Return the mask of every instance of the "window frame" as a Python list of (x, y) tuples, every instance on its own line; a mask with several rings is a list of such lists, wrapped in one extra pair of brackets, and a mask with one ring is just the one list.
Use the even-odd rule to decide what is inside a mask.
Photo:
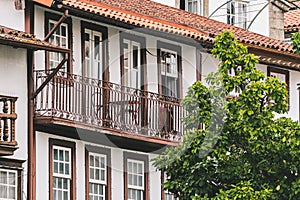
[(90, 173), (89, 172), (90, 168), (89, 163), (89, 157), (90, 153), (95, 154), (101, 155), (105, 155), (106, 157), (106, 179), (105, 196), (105, 200), (111, 200), (111, 157), (111, 150), (106, 148), (87, 145), (85, 147), (85, 182), (86, 188), (85, 186), (86, 192), (85, 194), (86, 200), (89, 200), (89, 185), (90, 181), (89, 177)]
[[(227, 18), (227, 24), (228, 24), (241, 28), (246, 29), (248, 24), (248, 14), (249, 2), (247, 1), (238, 0), (234, 0), (227, 3), (227, 14), (226, 12)], [(239, 13), (239, 6), (241, 5), (245, 5), (246, 9), (246, 13)], [(234, 13), (230, 12), (232, 11), (232, 5), (235, 4), (234, 11)], [(232, 21), (232, 17), (236, 18), (235, 19), (234, 24)], [(243, 19), (243, 21), (239, 21), (239, 19)]]
[[(197, 14), (202, 16), (204, 13), (204, 4), (203, 0), (185, 0), (185, 10), (192, 13)], [(196, 1), (197, 3), (197, 11), (195, 12), (193, 12), (189, 10), (189, 6), (188, 6), (190, 2), (193, 3), (193, 6)], [(194, 9), (193, 7), (192, 9)]]
[(17, 177), (16, 178), (16, 194), (16, 200), (21, 200), (22, 196), (22, 181), (23, 163), (27, 160), (21, 160), (5, 158), (1, 158), (0, 161), (0, 169), (4, 170), (12, 171), (16, 172)]
[(130, 188), (128, 184), (128, 173), (127, 166), (128, 160), (138, 161), (139, 162), (143, 162), (144, 164), (144, 185), (143, 196), (143, 200), (149, 200), (149, 160), (148, 155), (137, 154), (129, 152), (124, 152), (123, 154), (123, 158), (124, 176), (124, 199), (127, 200), (128, 200), (128, 191), (129, 189), (133, 189), (135, 188)]
[[(71, 50), (68, 57), (67, 66), (66, 72), (70, 74), (74, 73), (73, 72), (73, 65), (72, 61), (73, 57), (73, 39), (72, 34), (73, 36), (72, 29), (72, 19), (69, 17), (65, 19), (62, 24), (66, 24), (67, 26), (67, 41), (68, 49), (70, 49)], [(58, 22), (61, 17), (61, 15), (45, 11), (44, 16), (44, 34), (46, 37), (50, 30), (49, 29), (49, 25), (50, 21), (53, 21)], [(45, 70), (48, 71), (50, 70), (50, 52), (46, 51), (45, 52)]]
[(158, 90), (160, 95), (162, 95), (163, 88), (162, 87), (162, 72), (161, 74), (162, 68), (162, 58), (161, 53), (162, 49), (164, 51), (176, 52), (177, 56), (177, 72), (178, 76), (177, 83), (177, 93), (175, 97), (178, 98), (182, 98), (182, 60), (181, 55), (182, 49), (181, 51), (181, 46), (176, 45), (164, 42), (158, 40), (157, 43), (157, 53), (158, 57), (157, 55), (158, 72)]
[(53, 200), (53, 180), (55, 176), (54, 175), (53, 163), (54, 154), (53, 156), (54, 147), (53, 149), (54, 146), (61, 147), (66, 149), (70, 149), (71, 167), (70, 175), (71, 179), (70, 182), (70, 186), (69, 199), (71, 200), (75, 200), (76, 198), (76, 151), (76, 144), (73, 142), (62, 140), (57, 139), (49, 138), (49, 199)]
[[(287, 99), (288, 103), (289, 106), (290, 105), (290, 78), (289, 71), (284, 69), (279, 68), (272, 66), (268, 66), (267, 69), (267, 76), (271, 76), (271, 73), (282, 74), (280, 75), (285, 75), (285, 77), (286, 89), (288, 94)], [(288, 105), (288, 109), (287, 107), (288, 111), (290, 106), (289, 107)]]
[(176, 198), (175, 195), (171, 193), (166, 190), (164, 190), (164, 188), (163, 184), (164, 184), (166, 180), (165, 179), (166, 176), (164, 172), (162, 170), (161, 173), (161, 200), (166, 200), (165, 197), (166, 193), (168, 195), (174, 196), (173, 197), (174, 200), (178, 200), (177, 196)]
[(123, 32), (120, 32), (120, 41), (119, 39), (120, 47), (120, 69), (121, 81), (121, 85), (124, 86), (125, 85), (125, 81), (123, 77), (124, 75), (125, 70), (124, 65), (125, 67), (124, 60), (124, 40), (127, 40), (135, 42), (140, 44), (140, 54), (139, 52), (140, 58), (140, 73), (141, 77), (140, 78), (141, 82), (140, 84), (140, 88), (135, 88), (142, 90), (147, 91), (147, 69), (146, 50), (146, 40), (144, 37), (131, 34)]
[(82, 74), (84, 77), (87, 73), (86, 68), (87, 68), (85, 60), (85, 29), (87, 29), (91, 31), (96, 31), (102, 34), (102, 76), (98, 77), (102, 79), (99, 80), (109, 81), (109, 77), (108, 56), (108, 31), (107, 27), (102, 26), (97, 24), (89, 23), (91, 22), (81, 21), (81, 44), (82, 70)]

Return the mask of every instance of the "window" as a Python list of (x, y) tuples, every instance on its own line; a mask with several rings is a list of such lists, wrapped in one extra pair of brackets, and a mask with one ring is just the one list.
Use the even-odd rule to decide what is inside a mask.
[(104, 27), (89, 23), (85, 22), (81, 22), (82, 44), (82, 61), (83, 65), (82, 74), (85, 77), (101, 80), (103, 80), (104, 67), (106, 59), (104, 54), (106, 46), (107, 34), (107, 29)]
[(50, 139), (50, 184), (50, 199), (57, 200), (71, 200), (75, 199), (75, 186), (74, 188), (75, 180), (75, 153), (74, 155), (75, 149), (75, 144), (67, 141), (54, 140)]
[(159, 92), (161, 95), (179, 98), (181, 97), (181, 58), (180, 56), (181, 52), (181, 48), (182, 47), (158, 41), (158, 55), (161, 55), (158, 57), (159, 75)]
[(109, 167), (110, 163), (110, 150), (108, 149), (98, 147), (90, 146), (86, 146), (86, 192), (87, 200), (109, 200), (111, 199), (110, 194), (110, 179), (111, 181), (110, 174), (111, 168)]
[(248, 2), (238, 1), (232, 1), (227, 4), (227, 23), (238, 27), (246, 29), (247, 27), (247, 18), (248, 6)]
[(148, 157), (143, 155), (139, 155), (131, 153), (126, 152), (124, 153), (125, 181), (125, 199), (130, 200), (148, 200), (148, 171), (147, 173), (148, 167)]
[(185, 7), (187, 11), (200, 15), (203, 15), (203, 0), (186, 0), (186, 4)]
[(270, 67), (270, 65), (267, 69), (267, 75), (272, 77), (277, 78), (282, 82), (286, 83), (286, 88), (289, 96), (289, 72), (288, 70), (278, 69), (280, 68)]
[[(178, 198), (176, 198), (174, 194), (171, 193), (167, 190), (163, 190), (162, 193), (162, 200), (178, 200)], [(166, 183), (166, 174), (162, 172), (161, 174), (162, 178), (161, 181), (162, 179), (162, 185), (165, 181)]]
[(169, 96), (176, 97), (178, 93), (178, 75), (177, 56), (176, 52), (174, 52), (166, 50), (162, 50), (161, 53), (162, 60), (161, 61), (161, 67), (162, 87), (162, 94), (166, 96)]
[[(67, 18), (59, 26), (49, 39), (49, 43), (56, 45), (63, 48), (72, 49), (71, 45), (72, 43), (72, 33), (71, 22), (71, 18)], [(46, 52), (46, 69), (48, 70), (54, 70), (63, 59), (64, 55), (62, 53), (52, 52)], [(60, 18), (61, 16), (46, 12), (45, 15), (45, 36), (50, 32)], [(69, 59), (64, 65), (61, 69), (62, 72), (67, 72), (72, 73), (71, 66), (71, 56), (69, 56)]]
[(145, 43), (145, 39), (141, 37), (138, 36), (121, 33), (120, 39), (121, 43), (121, 69), (122, 81), (122, 85), (133, 88), (139, 89), (143, 89), (145, 85), (144, 82), (144, 75), (145, 53), (144, 49)]
[(17, 199), (17, 171), (15, 170), (0, 169), (0, 199), (3, 200), (13, 200)]
[(0, 199), (3, 200), (21, 200), (21, 196), (22, 170), (23, 170), (22, 165), (25, 161), (18, 160), (14, 159), (2, 158), (0, 160)]

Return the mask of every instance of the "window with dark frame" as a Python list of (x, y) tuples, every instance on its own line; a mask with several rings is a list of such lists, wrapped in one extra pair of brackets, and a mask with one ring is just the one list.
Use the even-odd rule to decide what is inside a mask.
[(106, 57), (107, 55), (105, 54), (107, 46), (107, 28), (99, 25), (82, 21), (81, 24), (81, 31), (82, 37), (81, 35), (82, 41), (81, 43), (82, 47), (82, 76), (95, 79), (101, 80), (105, 80), (105, 73), (108, 70), (104, 68), (108, 59)]
[(49, 144), (50, 148), (49, 153), (50, 153), (49, 158), (50, 159), (49, 163), (50, 167), (49, 174), (50, 190), (49, 194), (51, 200), (72, 200), (76, 199), (75, 195), (76, 193), (75, 189), (76, 183), (76, 176), (75, 178), (76, 170), (75, 147), (75, 143), (72, 142), (53, 139), (49, 139)]
[(277, 78), (282, 82), (286, 83), (286, 89), (288, 93), (288, 97), (287, 98), (289, 104), (289, 71), (287, 70), (282, 69), (274, 67), (268, 66), (267, 71), (267, 76), (268, 76), (272, 77)]
[(181, 98), (182, 93), (181, 76), (181, 47), (179, 46), (159, 41), (158, 41), (157, 45), (158, 49), (158, 67), (159, 67), (158, 71), (159, 89), (159, 93), (164, 96), (168, 96), (177, 98)]
[[(49, 39), (49, 43), (56, 45), (60, 47), (70, 49), (72, 50), (72, 23), (71, 18), (67, 18), (59, 26)], [(46, 52), (46, 70), (54, 70), (63, 59), (64, 58), (64, 54), (63, 53), (53, 52)], [(50, 32), (57, 22), (61, 17), (60, 15), (54, 14), (49, 12), (45, 12), (45, 36)], [(69, 55), (68, 60), (62, 67), (59, 71), (66, 73), (72, 73), (72, 57), (73, 56)]]
[(22, 176), (22, 172), (23, 168), (22, 165), (25, 161), (18, 160), (5, 158), (1, 158), (0, 163), (1, 167), (0, 168), (0, 199), (3, 200), (21, 200)]
[(125, 195), (125, 199), (128, 200), (149, 200), (149, 195), (148, 191), (149, 187), (148, 178), (149, 174), (148, 173), (149, 166), (148, 165), (148, 157), (147, 155), (143, 155), (126, 152), (124, 152), (124, 178), (125, 184), (124, 182), (125, 190), (124, 188)]
[(100, 147), (91, 146), (87, 145), (86, 148), (86, 199), (89, 200), (111, 200), (111, 169), (110, 165), (111, 153), (110, 149), (108, 149)]

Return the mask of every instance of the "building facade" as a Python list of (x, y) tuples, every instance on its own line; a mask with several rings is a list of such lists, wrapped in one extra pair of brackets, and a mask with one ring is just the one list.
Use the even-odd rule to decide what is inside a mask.
[[(105, 199), (109, 200), (134, 199), (154, 200), (175, 198), (162, 189), (163, 173), (154, 168), (151, 160), (161, 153), (166, 147), (177, 145), (186, 131), (180, 119), (186, 114), (181, 102), (189, 87), (198, 80), (205, 82), (205, 78), (209, 73), (217, 70), (219, 61), (210, 54), (215, 36), (224, 30), (233, 30), (236, 37), (247, 46), (250, 52), (259, 56), (260, 63), (256, 66), (268, 75), (274, 76), (287, 83), (289, 94), (289, 116), (295, 120), (299, 119), (299, 100), (297, 84), (300, 80), (300, 56), (295, 54), (289, 44), (233, 26), (148, 0), (144, 1), (124, 0), (111, 1), (107, 0), (97, 1), (70, 0), (58, 1), (46, 1), (42, 0), (24, 1), (24, 10), (16, 10), (13, 4), (7, 0), (3, 4), (11, 9), (1, 19), (14, 13), (24, 21), (15, 20), (11, 25), (3, 19), (0, 23), (33, 34), (38, 38), (45, 38), (32, 47), (28, 43), (18, 50), (3, 45), (3, 67), (0, 67), (3, 84), (0, 94), (18, 97), (21, 106), (16, 105), (17, 120), (16, 139), (20, 148), (4, 158), (20, 160), (19, 170), (23, 175), (19, 187), (22, 194), (18, 197), (2, 199), (61, 199), (65, 200), (86, 199)], [(9, 82), (14, 82), (11, 87), (4, 86)], [(10, 185), (0, 183), (8, 189)], [(174, 1), (174, 6), (178, 6), (179, 2)], [(9, 175), (11, 168), (4, 173)]]

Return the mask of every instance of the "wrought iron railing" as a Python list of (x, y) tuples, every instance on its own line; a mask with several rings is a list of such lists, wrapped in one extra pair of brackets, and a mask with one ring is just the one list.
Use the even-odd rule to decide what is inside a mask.
[(15, 139), (15, 120), (17, 119), (17, 115), (15, 112), (15, 102), (17, 101), (17, 97), (12, 97), (8, 96), (0, 95), (0, 155), (12, 155), (14, 150), (17, 149), (17, 142)]
[[(64, 72), (59, 72), (54, 77), (38, 95), (35, 100), (35, 117), (55, 117), (70, 120), (88, 125), (103, 127), (125, 132), (129, 134), (136, 134), (146, 136), (151, 136), (163, 138), (175, 141), (180, 141), (184, 131), (183, 125), (181, 119), (186, 114), (178, 98), (168, 97), (157, 94), (123, 86), (112, 83), (71, 74), (66, 75)], [(36, 71), (36, 87), (39, 87), (45, 80), (49, 74), (45, 71)]]

